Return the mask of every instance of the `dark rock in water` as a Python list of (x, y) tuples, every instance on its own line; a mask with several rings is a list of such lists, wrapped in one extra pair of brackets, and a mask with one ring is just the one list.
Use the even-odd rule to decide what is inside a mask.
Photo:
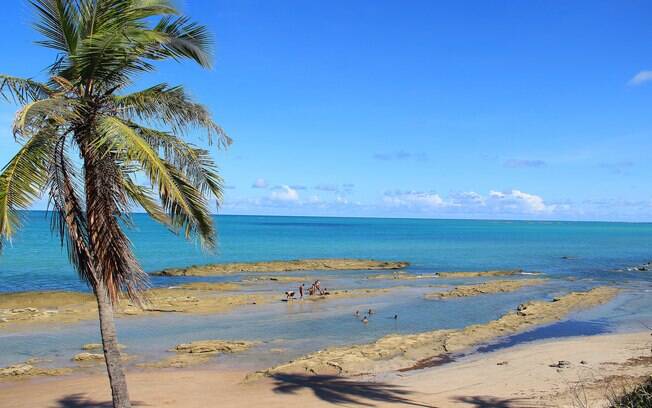
[(517, 315), (522, 316), (526, 316), (527, 314), (526, 310), (528, 306), (527, 304), (520, 304), (517, 308)]

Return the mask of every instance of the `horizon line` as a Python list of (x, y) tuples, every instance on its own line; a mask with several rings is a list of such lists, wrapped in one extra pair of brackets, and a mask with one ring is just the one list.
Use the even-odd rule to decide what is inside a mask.
[[(631, 221), (601, 220), (597, 219), (593, 220), (573, 220), (551, 219), (504, 218), (438, 218), (434, 217), (396, 216), (354, 216), (332, 215), (293, 215), (271, 214), (244, 214), (222, 213), (211, 213), (211, 216), (227, 216), (256, 217), (282, 217), (305, 218), (333, 218), (356, 219), (374, 219), (397, 220), (420, 220), (443, 221), (488, 221), (511, 222), (525, 222), (548, 223), (600, 223), (623, 224), (652, 224), (652, 221)], [(48, 213), (54, 211), (48, 210), (30, 209), (28, 210), (19, 210), (19, 212), (39, 212)], [(129, 214), (140, 214), (147, 215), (145, 211), (134, 211)]]

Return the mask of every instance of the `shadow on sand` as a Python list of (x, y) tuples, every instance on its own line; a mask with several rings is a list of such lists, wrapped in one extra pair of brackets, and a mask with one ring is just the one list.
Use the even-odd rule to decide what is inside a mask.
[(481, 408), (535, 408), (535, 405), (530, 404), (525, 400), (519, 398), (505, 399), (501, 399), (496, 397), (484, 396), (462, 396), (454, 398), (455, 401), (463, 403), (470, 407)]
[(294, 394), (303, 389), (311, 389), (315, 396), (324, 401), (335, 404), (351, 404), (363, 406), (375, 406), (374, 402), (393, 403), (432, 408), (436, 407), (418, 402), (407, 397), (414, 393), (398, 386), (385, 383), (356, 381), (336, 376), (322, 375), (301, 375), (277, 374), (272, 377), (275, 383), (274, 392), (286, 394)]
[[(113, 406), (111, 401), (107, 401), (101, 402), (90, 399), (85, 396), (85, 394), (80, 393), (78, 394), (72, 394), (64, 397), (58, 400), (56, 405), (55, 405), (50, 408), (112, 408)], [(146, 404), (139, 402), (132, 402), (132, 406), (146, 406)]]

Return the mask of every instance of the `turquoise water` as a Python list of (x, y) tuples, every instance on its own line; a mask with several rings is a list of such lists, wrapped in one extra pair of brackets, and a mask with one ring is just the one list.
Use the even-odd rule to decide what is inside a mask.
[[(549, 299), (572, 290), (583, 290), (606, 284), (623, 288), (623, 293), (607, 305), (571, 314), (568, 319), (579, 324), (565, 324), (562, 336), (598, 324), (601, 330), (641, 330), (644, 324), (652, 327), (652, 272), (629, 272), (625, 269), (652, 260), (652, 224), (441, 220), (243, 216), (218, 216), (216, 220), (220, 231), (220, 247), (216, 254), (205, 254), (141, 215), (135, 215), (137, 228), (129, 233), (138, 257), (146, 271), (203, 263), (325, 257), (348, 257), (411, 261), (409, 273), (517, 268), (545, 274), (549, 282), (510, 293), (439, 301), (425, 300), (423, 295), (455, 284), (476, 282), (482, 279), (464, 279), (374, 280), (367, 277), (384, 271), (307, 272), (303, 275), (321, 278), (324, 286), (334, 289), (402, 286), (387, 295), (316, 302), (277, 303), (239, 308), (230, 313), (201, 316), (168, 314), (157, 317), (118, 319), (119, 338), (137, 362), (159, 358), (176, 344), (201, 339), (245, 339), (262, 341), (262, 345), (243, 354), (221, 357), (216, 361), (223, 366), (263, 368), (324, 347), (372, 341), (389, 333), (412, 333), (444, 328), (457, 328), (498, 318), (521, 303), (533, 299)], [(51, 236), (45, 213), (28, 213), (24, 229), (0, 258), (0, 292), (25, 290), (86, 289), (68, 265), (65, 253)], [(19, 333), (0, 333), (0, 366), (36, 357), (51, 359), (53, 365), (71, 364), (70, 357), (79, 352), (81, 344), (98, 341), (97, 322), (91, 321), (77, 324), (56, 326)], [(249, 277), (243, 274), (219, 278), (152, 277), (153, 286), (169, 286), (194, 280), (240, 280)], [(245, 286), (247, 291), (274, 290), (280, 294), (291, 287), (281, 283), (263, 282)], [(363, 325), (353, 315), (353, 311), (376, 309), (369, 324)]]
[[(501, 268), (519, 268), (560, 276), (567, 275), (596, 278), (649, 280), (648, 274), (612, 272), (617, 269), (652, 260), (652, 224), (506, 221), (341, 218), (246, 216), (217, 216), (220, 244), (215, 254), (202, 253), (195, 245), (176, 236), (141, 214), (134, 215), (136, 228), (129, 233), (139, 260), (146, 271), (155, 271), (165, 268), (217, 262), (254, 261), (319, 257), (341, 257), (370, 258), (411, 261), (410, 271), (436, 271), (479, 270)], [(45, 289), (83, 289), (67, 261), (65, 253), (50, 233), (49, 223), (44, 212), (30, 212), (26, 218), (24, 228), (0, 258), (0, 292)], [(170, 284), (170, 279), (152, 278), (154, 286)], [(562, 259), (566, 255), (573, 259)]]

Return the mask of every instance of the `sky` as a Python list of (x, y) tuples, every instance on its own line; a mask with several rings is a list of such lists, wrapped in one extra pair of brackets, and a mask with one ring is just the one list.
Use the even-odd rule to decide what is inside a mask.
[[(241, 0), (187, 0), (177, 3), (192, 19), (209, 26), (215, 38), (215, 65), (208, 71), (188, 63), (163, 63), (157, 73), (141, 77), (136, 83), (144, 87), (160, 82), (183, 84), (194, 97), (206, 105), (235, 142), (225, 152), (212, 148), (225, 180), (225, 198), (218, 212), (225, 214), (244, 214), (562, 220), (652, 221), (652, 3), (641, 1), (537, 1)], [(36, 47), (32, 12), (24, 0), (5, 0), (0, 18), (0, 45), (3, 53), (0, 73), (43, 79), (44, 69), (56, 58), (52, 51)], [(9, 129), (17, 106), (0, 103), (0, 165), (4, 165), (18, 149)], [(43, 199), (34, 208), (45, 206)]]

